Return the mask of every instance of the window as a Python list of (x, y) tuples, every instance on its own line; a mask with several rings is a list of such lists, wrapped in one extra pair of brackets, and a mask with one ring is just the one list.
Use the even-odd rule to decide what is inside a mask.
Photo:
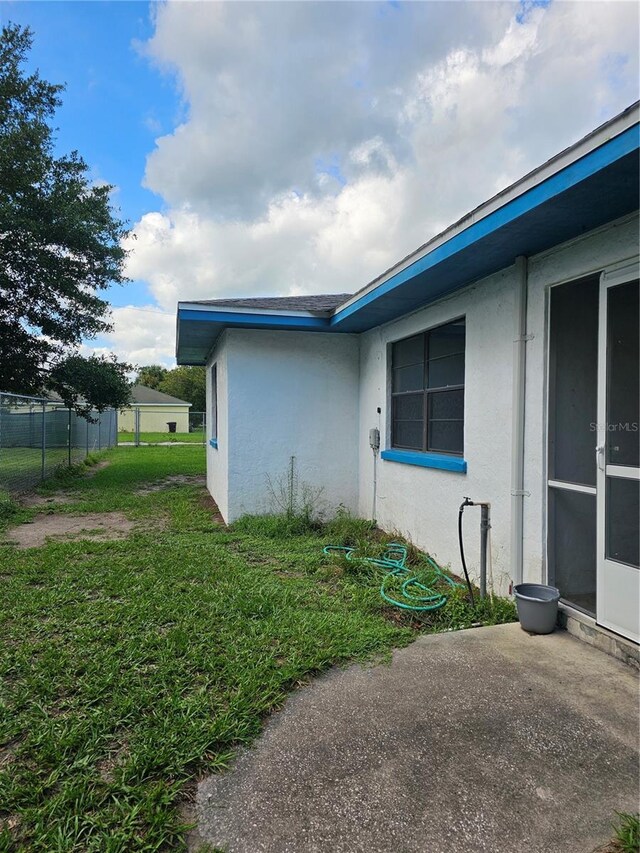
[(464, 413), (465, 332), (465, 319), (458, 320), (392, 344), (391, 376), (392, 400), (392, 448), (463, 455)]
[(217, 445), (217, 366), (215, 363), (211, 369), (211, 404), (210, 427), (210, 442), (215, 448)]

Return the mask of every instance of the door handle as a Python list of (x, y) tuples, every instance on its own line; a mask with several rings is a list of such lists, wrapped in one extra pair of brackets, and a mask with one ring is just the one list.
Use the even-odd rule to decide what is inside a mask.
[(605, 471), (604, 458), (605, 445), (601, 444), (595, 448), (596, 454), (596, 460), (598, 468), (602, 471)]

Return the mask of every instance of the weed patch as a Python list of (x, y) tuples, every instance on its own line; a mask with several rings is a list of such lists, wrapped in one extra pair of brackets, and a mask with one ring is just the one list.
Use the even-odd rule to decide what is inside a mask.
[(640, 848), (640, 814), (618, 813), (617, 818), (614, 824), (614, 839), (611, 846), (613, 851), (620, 853), (636, 853)]

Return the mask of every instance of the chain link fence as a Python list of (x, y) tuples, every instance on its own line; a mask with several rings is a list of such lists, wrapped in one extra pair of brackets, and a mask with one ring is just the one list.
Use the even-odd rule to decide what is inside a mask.
[(172, 405), (141, 404), (131, 406), (120, 412), (118, 420), (118, 445), (188, 444), (205, 444), (206, 434), (206, 416), (204, 412), (192, 412), (187, 405), (180, 406)]
[(114, 410), (108, 410), (102, 413), (92, 412), (93, 423), (77, 415), (61, 403), (51, 399), (17, 395), (0, 392), (0, 490), (12, 493), (20, 493), (28, 490), (63, 466), (69, 466), (84, 459), (88, 454), (113, 446), (117, 443), (117, 431), (118, 413)]

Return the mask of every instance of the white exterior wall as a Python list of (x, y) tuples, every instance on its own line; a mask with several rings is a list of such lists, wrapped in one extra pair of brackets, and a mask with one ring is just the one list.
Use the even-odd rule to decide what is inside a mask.
[[(300, 484), (307, 483), (323, 492), (317, 504), (330, 515), (340, 503), (353, 511), (357, 510), (358, 471), (357, 442), (358, 417), (359, 347), (358, 337), (352, 335), (231, 329), (227, 330), (222, 350), (226, 357), (226, 371), (218, 368), (219, 454), (228, 451), (227, 469), (228, 491), (225, 501), (218, 500), (219, 486), (214, 483), (224, 472), (218, 463), (219, 473), (211, 470), (213, 494), (225, 519), (230, 522), (247, 513), (261, 513), (278, 511), (270, 494), (269, 481), (274, 485), (285, 480), (291, 456), (295, 456), (295, 468)], [(229, 422), (223, 424), (226, 410)]]
[[(376, 407), (381, 407), (381, 449), (391, 447), (388, 378), (389, 346), (392, 342), (445, 323), (464, 315), (466, 319), (465, 416), (464, 456), (469, 470), (464, 474), (378, 459), (377, 522), (385, 530), (397, 530), (429, 553), (442, 565), (459, 568), (457, 528), (458, 509), (464, 497), (491, 502), (494, 573), (495, 580), (508, 566), (510, 504), (510, 474), (513, 290), (514, 272), (508, 269), (446, 299), (385, 326), (365, 333), (361, 344), (360, 445), (360, 514), (371, 514), (373, 457), (368, 445), (368, 428), (377, 425)], [(468, 508), (465, 512), (465, 549), (470, 569), (479, 563), (479, 508)]]
[[(207, 488), (216, 502), (224, 519), (229, 521), (229, 483), (228, 470), (229, 448), (228, 387), (227, 352), (227, 345), (228, 332), (223, 332), (207, 363), (206, 372), (206, 413), (207, 433), (206, 437), (207, 479)], [(217, 449), (211, 446), (213, 420), (212, 415), (212, 364), (216, 364), (217, 404), (217, 418), (216, 431)]]
[[(371, 513), (373, 461), (368, 444), (368, 429), (378, 424), (376, 407), (380, 406), (381, 448), (389, 447), (388, 347), (390, 343), (465, 315), (466, 321), (465, 433), (464, 456), (468, 466), (466, 475), (383, 460), (378, 461), (377, 521), (383, 529), (400, 531), (442, 563), (460, 571), (456, 513), (464, 496), (491, 502), (493, 578), (496, 591), (506, 592), (513, 573), (510, 560), (512, 383), (515, 271), (512, 266), (426, 308), (362, 335), (361, 345), (359, 513), (367, 517)], [(524, 552), (523, 579), (532, 582), (546, 581), (546, 311), (548, 286), (573, 280), (638, 255), (638, 218), (634, 215), (529, 260), (528, 333), (534, 336), (527, 344), (525, 434), (525, 490), (530, 493), (524, 503)], [(477, 579), (479, 559), (479, 508), (465, 509), (465, 551), (471, 572)]]

